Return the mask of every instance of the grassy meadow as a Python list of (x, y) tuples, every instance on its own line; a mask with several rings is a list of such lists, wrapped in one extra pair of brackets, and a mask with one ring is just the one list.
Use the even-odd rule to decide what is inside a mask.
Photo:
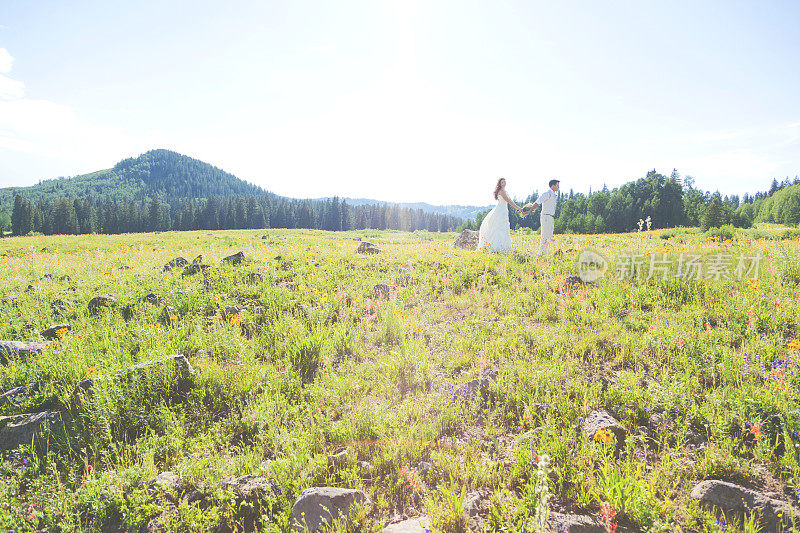
[[(474, 490), (484, 495), (483, 523), (487, 531), (536, 531), (546, 512), (598, 516), (612, 508), (607, 531), (753, 531), (753, 523), (726, 522), (688, 496), (696, 482), (713, 477), (756, 489), (797, 505), (800, 492), (800, 376), (795, 371), (800, 343), (800, 241), (781, 227), (763, 227), (716, 238), (688, 229), (608, 235), (556, 235), (555, 254), (538, 256), (538, 234), (514, 234), (515, 253), (502, 255), (453, 248), (457, 234), (275, 230), (7, 238), (0, 240), (0, 340), (37, 341), (41, 331), (57, 323), (72, 326), (39, 354), (0, 365), (0, 392), (32, 383), (39, 386), (20, 406), (0, 405), (0, 415), (56, 409), (69, 414), (68, 434), (3, 454), (0, 464), (0, 525), (12, 531), (139, 531), (158, 515), (167, 531), (241, 531), (241, 511), (222, 481), (231, 476), (260, 475), (279, 486), (281, 494), (256, 504), (263, 531), (288, 531), (291, 506), (304, 489), (318, 485), (361, 489), (371, 503), (354, 511), (344, 530), (380, 532), (392, 517), (428, 515), (434, 531), (459, 532), (470, 528), (463, 497)], [(672, 276), (619, 280), (610, 272), (593, 284), (570, 286), (565, 279), (576, 274), (578, 253), (589, 247), (611, 258), (629, 254), (763, 255), (759, 273), (731, 279), (686, 280)], [(97, 380), (91, 397), (75, 393), (78, 382), (168, 354), (185, 354), (195, 371), (188, 388), (175, 371), (150, 371), (141, 379)], [(203, 507), (151, 490), (148, 481), (169, 470), (205, 493)], [(620, 422), (627, 436), (617, 446), (603, 438), (587, 439), (581, 428), (588, 414), (604, 408)], [(191, 262), (198, 254), (209, 268), (190, 277), (162, 267), (178, 255)], [(497, 370), (486, 395), (461, 395), (464, 384)], [(87, 304), (93, 297), (111, 293), (115, 305), (91, 315)], [(382, 254), (358, 255), (358, 236), (382, 246)], [(222, 264), (222, 258), (242, 250), (247, 258), (242, 265)], [(552, 470), (540, 476), (545, 454)], [(142, 300), (151, 291), (159, 302)]]

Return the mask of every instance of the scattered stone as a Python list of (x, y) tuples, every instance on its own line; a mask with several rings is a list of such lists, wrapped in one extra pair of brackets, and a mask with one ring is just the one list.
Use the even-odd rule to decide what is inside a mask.
[(385, 284), (376, 284), (374, 287), (374, 298), (380, 299), (389, 300), (391, 290), (389, 286)]
[(366, 461), (357, 461), (356, 464), (358, 467), (366, 471), (369, 471), (372, 467), (371, 463), (370, 463)]
[(182, 379), (188, 379), (193, 376), (195, 372), (187, 358), (181, 354), (175, 354), (143, 361), (122, 370), (106, 374), (96, 377), (84, 379), (77, 384), (76, 391), (79, 389), (90, 393), (95, 381), (99, 380), (119, 378), (123, 377), (158, 366), (171, 360), (179, 372)]
[(261, 236), (262, 241), (263, 240), (269, 239), (269, 235), (265, 235), (267, 234)]
[(454, 247), (474, 250), (478, 248), (477, 247), (479, 239), (479, 231), (464, 229), (454, 243)]
[(416, 469), (419, 473), (419, 474), (423, 476), (427, 476), (430, 472), (431, 468), (431, 464), (427, 462), (419, 462), (417, 465)]
[(367, 241), (362, 241), (357, 248), (357, 252), (363, 254), (375, 254), (379, 253), (383, 251), (381, 247), (371, 242)]
[(41, 332), (41, 336), (46, 339), (51, 340), (57, 340), (67, 332), (72, 330), (71, 324), (58, 324), (52, 326)]
[(293, 263), (293, 262), (289, 260), (286, 260), (281, 262), (281, 266), (282, 270), (287, 271), (292, 267)]
[(175, 258), (169, 262), (164, 266), (163, 271), (168, 271), (174, 268), (183, 267), (188, 265), (188, 261), (180, 256)]
[(130, 270), (131, 268), (131, 267), (127, 265), (123, 265), (119, 267), (118, 270), (122, 271), (126, 270)]
[(618, 448), (622, 446), (626, 435), (626, 431), (614, 417), (604, 409), (591, 412), (584, 422), (584, 428), (588, 439), (593, 440), (597, 431), (603, 428), (613, 434), (616, 438), (616, 444)]
[(209, 265), (197, 263), (192, 263), (183, 270), (182, 275), (184, 277), (196, 274), (210, 267)]
[(68, 299), (59, 299), (61, 298), (55, 300), (50, 304), (56, 314), (62, 313), (66, 313), (69, 307), (75, 306), (77, 303), (76, 301)]
[(243, 526), (243, 531), (261, 531), (261, 517), (269, 500), (273, 502), (282, 494), (281, 488), (260, 476), (254, 475), (246, 475), (238, 478), (231, 477), (223, 480), (223, 488), (234, 493), (236, 500), (236, 508), (238, 512), (236, 518), (237, 524)]
[(349, 459), (349, 455), (346, 449), (335, 454), (328, 456), (328, 463), (330, 467), (337, 468), (344, 468), (347, 464)]
[(177, 322), (177, 312), (175, 308), (171, 306), (165, 306), (159, 318), (158, 322), (165, 327), (169, 327), (173, 325)]
[(0, 417), (0, 450), (12, 450), (24, 445), (28, 445), (51, 434), (63, 431), (69, 415), (53, 410), (41, 412)]
[(13, 341), (0, 341), (0, 363), (7, 366), (11, 360), (19, 358), (21, 356), (26, 358), (40, 353), (52, 341), (35, 342)]
[(50, 249), (47, 247), (45, 247), (40, 250), (40, 251), (45, 253), (50, 252)]
[(164, 497), (173, 503), (177, 504), (181, 491), (181, 482), (179, 474), (169, 471), (161, 473), (147, 483), (148, 488), (152, 491), (164, 491)]
[(248, 274), (245, 279), (246, 283), (251, 284), (255, 284), (263, 282), (263, 276), (259, 273), (254, 272)]
[(426, 516), (417, 517), (408, 519), (387, 525), (383, 530), (383, 533), (425, 533), (426, 531), (431, 531), (431, 520)]
[(25, 292), (34, 292), (36, 289), (37, 288), (33, 285), (28, 285), (26, 289), (25, 288)]
[(313, 532), (323, 527), (331, 527), (334, 520), (340, 519), (346, 520), (352, 506), (370, 503), (365, 494), (358, 490), (329, 487), (313, 487), (303, 491), (294, 504), (291, 511), (291, 528), (296, 531), (303, 531), (304, 527)]
[(550, 512), (550, 520), (551, 530), (556, 533), (605, 533), (606, 530), (602, 522), (597, 518), (591, 516), (585, 515), (564, 514), (555, 512)]
[(0, 407), (9, 407), (13, 409), (18, 409), (21, 405), (34, 396), (39, 389), (38, 383), (34, 383), (25, 385), (13, 388), (0, 395)]
[(469, 382), (459, 388), (459, 392), (469, 399), (479, 394), (484, 399), (488, 398), (490, 386), (492, 382), (496, 381), (499, 374), (498, 369), (492, 369), (485, 372), (483, 376)]
[(565, 278), (565, 284), (569, 287), (581, 286), (585, 284), (584, 283), (583, 281), (580, 277), (574, 276), (569, 276)]
[(222, 261), (233, 265), (237, 265), (242, 263), (245, 259), (245, 255), (243, 251), (240, 251), (235, 254), (225, 257)]
[(199, 254), (198, 256), (193, 259), (192, 264), (201, 264), (203, 259), (202, 254)]
[(790, 524), (790, 516), (800, 517), (800, 510), (792, 507), (789, 503), (771, 498), (761, 493), (730, 483), (718, 480), (706, 480), (697, 484), (693, 489), (690, 495), (693, 499), (698, 500), (703, 505), (715, 508), (726, 513), (732, 513), (740, 517), (755, 511), (761, 523), (761, 531), (772, 532), (779, 531), (779, 523)]
[(107, 294), (105, 295), (97, 296), (91, 299), (88, 305), (90, 313), (96, 313), (100, 308), (113, 306), (115, 303), (115, 298), (113, 294)]
[(469, 525), (470, 531), (484, 531), (484, 522), (483, 517), (488, 516), (489, 510), (489, 496), (491, 492), (485, 488), (466, 494), (462, 505), (468, 516)]
[(150, 292), (140, 299), (142, 300), (141, 301), (156, 305), (156, 303), (157, 305), (159, 300), (156, 294), (152, 292)]

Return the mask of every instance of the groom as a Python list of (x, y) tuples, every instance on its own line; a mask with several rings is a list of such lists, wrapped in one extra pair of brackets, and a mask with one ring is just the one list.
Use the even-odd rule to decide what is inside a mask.
[(537, 206), (543, 207), (540, 214), (541, 232), (541, 253), (546, 254), (553, 235), (556, 204), (560, 181), (554, 179), (549, 181), (549, 189), (542, 193), (527, 212), (523, 211), (523, 214), (527, 215), (535, 210)]

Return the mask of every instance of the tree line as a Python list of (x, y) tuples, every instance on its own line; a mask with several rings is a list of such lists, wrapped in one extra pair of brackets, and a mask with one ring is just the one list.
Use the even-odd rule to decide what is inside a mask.
[[(786, 178), (782, 183), (774, 179), (769, 190), (752, 195), (746, 194), (741, 198), (737, 195), (723, 196), (718, 192), (703, 191), (694, 187), (695, 180), (691, 176), (681, 177), (676, 169), (667, 177), (652, 170), (644, 177), (611, 190), (604, 186), (602, 190), (587, 194), (559, 192), (556, 206), (555, 231), (559, 233), (593, 234), (598, 233), (621, 233), (635, 230), (640, 219), (651, 218), (653, 229), (682, 226), (701, 227), (705, 232), (708, 228), (729, 225), (742, 228), (751, 227), (754, 222), (766, 222), (796, 225), (800, 222), (800, 179), (796, 177), (793, 182)], [(509, 210), (511, 227), (538, 230), (540, 225), (538, 210), (533, 216), (521, 217), (515, 210)], [(461, 228), (478, 229), (488, 210), (474, 219), (463, 224)], [(540, 194), (535, 190), (523, 203), (533, 203)]]
[(337, 197), (325, 200), (302, 200), (282, 198), (268, 193), (259, 195), (241, 195), (224, 198), (213, 195), (204, 200), (198, 199), (170, 203), (159, 198), (141, 199), (105, 197), (62, 198), (54, 199), (41, 197), (34, 201), (19, 194), (15, 196), (10, 221), (12, 235), (25, 235), (32, 232), (46, 234), (85, 234), (92, 233), (111, 234), (179, 230), (210, 230), (288, 228), (301, 228), (339, 231), (368, 229), (443, 232), (455, 230), (462, 222), (460, 218), (387, 204), (351, 206)]

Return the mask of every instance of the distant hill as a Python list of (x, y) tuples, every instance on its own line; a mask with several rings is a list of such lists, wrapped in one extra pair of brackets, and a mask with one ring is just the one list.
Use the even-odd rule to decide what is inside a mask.
[(112, 168), (73, 177), (46, 180), (30, 187), (11, 187), (0, 189), (0, 233), (11, 230), (15, 235), (26, 235), (32, 232), (48, 234), (133, 233), (146, 231), (281, 228), (310, 228), (336, 231), (368, 228), (413, 231), (421, 230), (441, 232), (454, 230), (462, 224), (462, 217), (449, 214), (452, 207), (427, 206), (427, 210), (417, 207), (403, 207), (385, 202), (369, 201), (355, 205), (341, 202), (338, 198), (325, 200), (297, 199), (278, 196), (207, 163), (175, 152), (159, 149), (120, 161)]
[[(350, 206), (369, 205), (397, 205), (402, 208), (415, 209), (422, 209), (422, 212), (447, 215), (467, 220), (475, 218), (480, 213), (492, 209), (494, 205), (483, 206), (441, 205), (433, 205), (421, 202), (411, 203), (401, 203), (359, 198), (340, 198), (340, 201), (346, 201)], [(332, 197), (325, 197), (320, 200), (328, 200)]]
[(91, 196), (102, 196), (107, 198), (137, 200), (158, 197), (172, 204), (187, 199), (203, 199), (215, 195), (222, 198), (244, 195), (265, 195), (265, 190), (207, 163), (169, 150), (159, 149), (149, 151), (135, 158), (124, 159), (111, 168), (69, 178), (50, 179), (28, 187), (12, 187), (0, 189), (0, 207), (7, 209), (16, 194), (20, 194), (32, 201), (68, 197), (81, 199)]

